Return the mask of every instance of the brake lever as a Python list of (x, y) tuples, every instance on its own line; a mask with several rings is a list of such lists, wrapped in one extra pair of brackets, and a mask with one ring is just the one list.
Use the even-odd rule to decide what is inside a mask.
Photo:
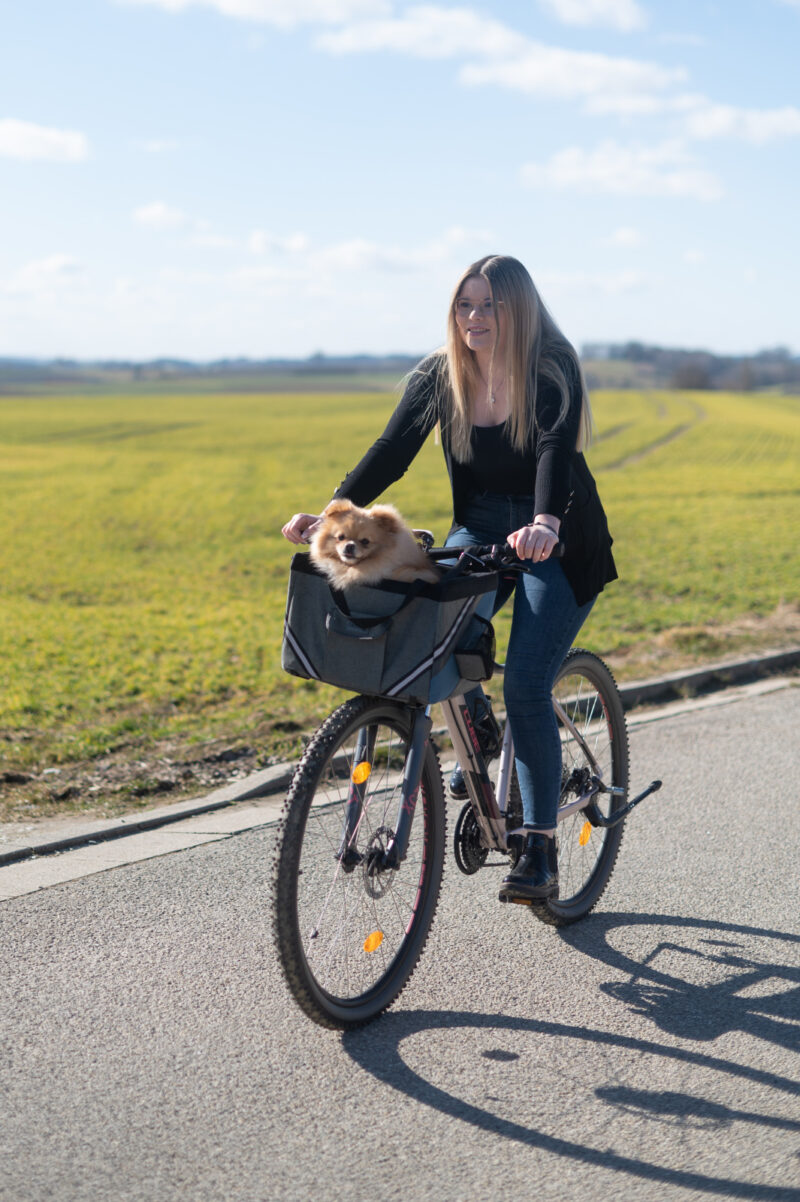
[[(520, 558), (514, 549), (508, 543), (504, 543), (485, 548), (487, 554), (481, 557), (482, 562), (488, 567), (496, 569), (511, 568), (521, 570), (533, 561)], [(551, 552), (550, 558), (561, 558), (565, 550), (564, 542), (559, 541)]]

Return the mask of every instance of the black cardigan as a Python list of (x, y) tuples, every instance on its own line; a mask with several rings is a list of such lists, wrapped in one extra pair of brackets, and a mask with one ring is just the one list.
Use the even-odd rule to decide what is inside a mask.
[[(562, 518), (561, 536), (566, 548), (561, 563), (579, 606), (595, 597), (617, 574), (611, 550), (612, 541), (594, 480), (582, 454), (576, 451), (581, 395), (577, 374), (573, 374), (572, 403), (565, 422), (557, 423), (561, 399), (557, 389), (540, 383), (536, 403), (536, 424), (530, 455), (531, 479), (530, 493), (535, 499), (531, 519), (540, 512)], [(411, 377), (405, 392), (383, 432), (337, 489), (335, 496), (349, 499), (359, 506), (367, 505), (404, 474), (438, 420), (442, 423), (442, 443), (453, 495), (454, 527), (462, 524), (471, 492), (471, 475), (468, 466), (454, 459), (450, 449), (442, 397), (447, 395), (442, 376), (446, 366), (443, 355), (437, 353), (422, 361)]]

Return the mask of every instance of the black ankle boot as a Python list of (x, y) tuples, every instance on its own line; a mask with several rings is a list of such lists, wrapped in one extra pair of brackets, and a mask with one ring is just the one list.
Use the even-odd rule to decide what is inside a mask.
[(538, 832), (529, 832), (526, 837), (524, 849), (516, 866), (504, 880), (499, 895), (500, 901), (535, 901), (558, 896), (558, 883), (557, 852), (555, 838)]
[[(502, 746), (502, 732), (491, 708), (491, 700), (488, 696), (477, 699), (476, 712), (472, 717), (473, 723), (482, 755), (487, 763), (499, 754)], [(461, 766), (457, 763), (450, 777), (449, 790), (451, 797), (461, 800), (466, 798), (468, 793)]]

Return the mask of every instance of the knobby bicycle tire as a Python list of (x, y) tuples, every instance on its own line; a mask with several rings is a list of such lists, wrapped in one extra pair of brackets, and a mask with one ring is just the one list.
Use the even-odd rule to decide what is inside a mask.
[[(279, 961), (289, 990), (302, 1010), (318, 1024), (338, 1030), (360, 1026), (376, 1017), (396, 999), (413, 973), (428, 936), (438, 902), (445, 856), (445, 805), (440, 765), (433, 745), (428, 742), (407, 856), (397, 869), (375, 870), (376, 859), (392, 837), (400, 802), (400, 780), (411, 731), (412, 711), (399, 703), (361, 695), (344, 703), (326, 719), (311, 740), (292, 780), (282, 815), (273, 870), (273, 927)], [(348, 831), (348, 801), (355, 780), (363, 797), (357, 829)], [(364, 761), (364, 732), (369, 732), (371, 750)]]
[[(622, 701), (611, 671), (599, 657), (588, 651), (576, 648), (569, 652), (557, 675), (553, 691), (598, 761), (604, 783), (625, 789), (622, 795), (600, 794), (596, 802), (597, 810), (608, 818), (627, 804), (629, 765), (628, 737)], [(624, 820), (609, 828), (592, 822), (592, 807), (585, 811), (579, 811), (559, 822), (557, 832), (559, 879), (559, 897), (531, 907), (536, 917), (552, 925), (566, 925), (581, 919), (597, 904), (609, 881), (617, 859), (623, 834)], [(562, 747), (562, 788), (560, 806), (567, 804), (584, 788), (591, 768), (590, 762), (574, 737), (560, 724)]]

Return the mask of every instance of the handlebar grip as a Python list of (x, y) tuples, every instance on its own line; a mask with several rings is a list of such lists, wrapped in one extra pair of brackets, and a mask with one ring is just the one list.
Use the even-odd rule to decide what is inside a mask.
[[(486, 553), (486, 557), (498, 563), (498, 566), (516, 566), (532, 562), (527, 559), (522, 559), (517, 555), (515, 550), (506, 544), (480, 548), (474, 552), (479, 558), (484, 557), (482, 553)], [(560, 539), (551, 552), (549, 558), (562, 558), (565, 551), (565, 545)]]
[[(432, 548), (428, 550), (429, 557), (435, 561), (446, 559), (460, 559), (467, 557), (489, 570), (505, 567), (521, 568), (532, 561), (520, 559), (513, 548), (508, 543), (503, 544), (473, 545), (462, 547), (452, 547)], [(559, 540), (551, 553), (551, 558), (562, 558), (565, 552), (565, 543)]]

